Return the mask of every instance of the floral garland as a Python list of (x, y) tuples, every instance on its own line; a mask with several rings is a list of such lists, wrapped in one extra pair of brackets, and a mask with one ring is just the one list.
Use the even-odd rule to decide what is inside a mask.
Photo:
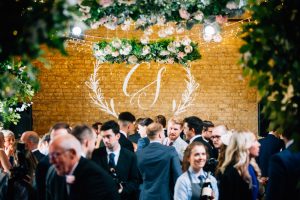
[(102, 41), (94, 45), (94, 54), (97, 59), (101, 63), (107, 62), (112, 63), (120, 63), (125, 62), (129, 64), (134, 64), (142, 62), (148, 62), (153, 60), (159, 63), (169, 63), (167, 64), (179, 63), (185, 66), (188, 66), (188, 62), (201, 58), (201, 56), (197, 48), (197, 44), (192, 42), (187, 36), (181, 40), (161, 40), (156, 42), (152, 42), (144, 41), (140, 42), (136, 40), (120, 39), (114, 39), (112, 42)]
[(135, 21), (136, 28), (144, 29), (155, 24), (160, 25), (166, 24), (168, 22), (175, 22), (180, 26), (189, 29), (195, 24), (203, 23), (204, 19), (209, 16), (224, 15), (241, 15), (243, 12), (243, 8), (246, 4), (246, 0), (232, 1), (234, 0), (157, 0), (152, 1), (144, 0), (97, 0), (99, 1), (91, 0), (83, 0), (80, 5), (80, 10), (83, 14), (82, 19), (93, 28), (98, 28), (101, 24), (112, 30), (116, 28), (116, 26), (121, 24), (123, 30), (127, 30), (132, 22), (130, 21)]
[[(37, 90), (37, 85), (38, 85), (36, 80), (32, 80), (30, 76), (36, 75), (36, 72), (29, 71), (32, 69), (19, 62), (16, 63), (7, 61), (0, 63), (0, 72), (4, 74), (7, 79), (11, 81), (12, 85), (5, 84), (5, 88), (6, 92), (8, 92), (5, 96), (8, 97), (1, 99), (0, 104), (0, 127), (4, 127), (6, 128), (12, 123), (17, 124), (20, 118), (20, 114), (18, 113), (23, 111), (30, 107), (32, 103), (30, 102), (34, 95)], [(8, 96), (9, 91), (11, 91), (11, 95)], [(4, 90), (0, 92), (5, 92)]]

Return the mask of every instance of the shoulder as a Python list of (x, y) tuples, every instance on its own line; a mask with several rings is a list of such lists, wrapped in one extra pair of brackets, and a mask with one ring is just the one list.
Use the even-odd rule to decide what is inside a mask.
[(133, 158), (136, 157), (136, 154), (133, 152), (123, 147), (121, 147), (120, 154), (122, 154), (127, 157), (129, 158)]
[(176, 184), (181, 185), (187, 186), (190, 185), (190, 181), (187, 170), (186, 172), (185, 172), (181, 175), (179, 176), (176, 182)]
[(106, 148), (107, 147), (101, 147), (99, 148), (94, 150), (92, 154), (92, 157), (104, 156), (107, 155)]

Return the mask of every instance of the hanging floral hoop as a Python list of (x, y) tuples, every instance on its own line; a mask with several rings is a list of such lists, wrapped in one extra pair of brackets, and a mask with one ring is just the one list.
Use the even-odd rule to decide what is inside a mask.
[[(110, 99), (109, 103), (105, 98), (98, 79), (97, 80), (98, 73), (102, 63), (108, 62), (109, 63), (122, 63), (137, 64), (128, 74), (132, 73), (131, 71), (136, 69), (140, 63), (148, 62), (152, 60), (161, 63), (169, 63), (167, 64), (179, 63), (183, 65), (187, 75), (186, 84), (186, 88), (182, 95), (182, 98), (177, 105), (176, 100), (172, 100), (172, 111), (174, 115), (178, 115), (186, 111), (192, 104), (194, 100), (193, 92), (195, 92), (199, 85), (195, 80), (191, 72), (189, 62), (200, 58), (201, 57), (197, 48), (197, 44), (193, 43), (188, 38), (184, 38), (182, 41), (168, 40), (164, 40), (147, 44), (143, 44), (134, 40), (125, 40), (116, 39), (110, 42), (102, 41), (94, 45), (94, 54), (96, 58), (96, 61), (94, 65), (94, 70), (89, 79), (86, 83), (87, 87), (91, 90), (90, 97), (95, 105), (99, 107), (103, 111), (117, 118), (118, 114), (115, 109), (114, 98)], [(126, 91), (126, 87), (128, 83), (127, 75), (123, 85), (123, 91), (125, 95), (131, 97), (130, 101), (131, 105), (133, 101), (132, 99), (136, 97), (138, 98), (138, 106), (142, 109), (147, 109), (139, 103), (143, 88), (139, 91), (130, 95)], [(161, 77), (161, 73), (165, 70), (165, 66), (160, 71), (158, 77)], [(149, 106), (151, 107), (154, 105), (158, 96), (156, 93), (155, 101)], [(156, 81), (158, 85), (161, 83)], [(144, 89), (151, 85), (147, 85)]]

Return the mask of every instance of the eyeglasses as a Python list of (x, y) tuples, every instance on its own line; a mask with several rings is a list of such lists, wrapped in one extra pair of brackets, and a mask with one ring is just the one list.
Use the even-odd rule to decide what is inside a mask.
[(214, 135), (216, 136), (212, 136), (211, 139), (218, 139), (222, 136), (218, 135)]
[(56, 159), (57, 158), (66, 152), (70, 150), (71, 149), (69, 149), (59, 152), (57, 152), (49, 153), (49, 159), (51, 160), (52, 159)]

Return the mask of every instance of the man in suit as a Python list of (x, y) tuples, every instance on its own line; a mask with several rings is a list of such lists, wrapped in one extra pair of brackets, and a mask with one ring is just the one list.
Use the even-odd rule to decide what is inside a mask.
[(203, 122), (202, 139), (210, 145), (212, 153), (212, 157), (209, 158), (213, 158), (217, 159), (218, 155), (218, 151), (214, 146), (212, 140), (212, 133), (214, 126), (214, 125), (211, 121), (205, 120)]
[(208, 153), (210, 158), (213, 157), (213, 153), (211, 145), (204, 139), (203, 138), (201, 135), (203, 128), (203, 123), (201, 119), (195, 116), (191, 116), (184, 119), (184, 133), (186, 136), (187, 141), (189, 141), (189, 145), (190, 144), (195, 141), (201, 142), (202, 143), (207, 147)]
[(137, 199), (138, 187), (138, 182), (139, 178), (138, 173), (136, 156), (134, 153), (123, 147), (119, 143), (120, 136), (119, 127), (118, 123), (112, 120), (104, 123), (101, 128), (101, 133), (104, 143), (105, 147), (101, 147), (93, 152), (92, 156), (92, 160), (113, 176), (119, 189), (119, 193), (122, 200), (133, 200)]
[(271, 156), (279, 152), (280, 152), (281, 149), (284, 149), (284, 141), (280, 139), (275, 135), (278, 134), (274, 131), (272, 131), (268, 133), (268, 135), (264, 138), (260, 139), (259, 142), (261, 144), (260, 149), (259, 158), (258, 156), (257, 162), (261, 170), (262, 176), (263, 177), (267, 178), (268, 177), (268, 173), (269, 163)]
[(38, 149), (39, 137), (37, 133), (33, 131), (27, 131), (23, 133), (20, 139), (20, 141), (24, 143), (26, 148), (27, 149), (32, 152), (32, 153), (38, 162), (43, 158), (44, 158), (45, 154), (44, 156)]
[(150, 140), (150, 144), (140, 151), (137, 152), (138, 167), (142, 177), (143, 183), (141, 187), (140, 200), (146, 200), (161, 199), (168, 200), (173, 199), (173, 192), (176, 180), (180, 176), (182, 172), (180, 167), (180, 163), (177, 152), (174, 147), (170, 146), (166, 146), (161, 144), (164, 138), (163, 127), (158, 123), (151, 123), (147, 128), (147, 135)]
[[(51, 165), (49, 161), (49, 157), (47, 154), (38, 164), (36, 170), (36, 181), (37, 199), (40, 200), (45, 200), (46, 184), (46, 178), (48, 170), (49, 169)], [(50, 140), (53, 140), (54, 137), (67, 134), (71, 132), (71, 128), (70, 127), (67, 123), (66, 123), (61, 122), (57, 123), (51, 128), (50, 133)]]
[(80, 143), (74, 136), (70, 134), (63, 135), (57, 136), (51, 141), (49, 149), (49, 154), (50, 162), (54, 165), (57, 175), (65, 177), (66, 184), (65, 193), (65, 199), (77, 200), (112, 199), (110, 200), (118, 199), (117, 190), (112, 178), (102, 169), (98, 166), (92, 161), (86, 159), (81, 156), (82, 152)]
[(168, 136), (163, 142), (163, 144), (169, 146), (173, 146), (176, 150), (178, 154), (180, 161), (183, 161), (183, 157), (184, 153), (185, 150), (188, 145), (180, 136), (181, 131), (182, 133), (183, 127), (183, 121), (182, 119), (177, 117), (172, 117), (168, 122), (168, 127), (167, 125), (168, 132)]
[(291, 131), (285, 131), (283, 135), (286, 145), (285, 144), (286, 149), (272, 156), (269, 163), (269, 167), (268, 171), (269, 179), (267, 185), (266, 196), (265, 200), (275, 200), (296, 199), (300, 199), (300, 187), (299, 189), (300, 181), (300, 152), (297, 145), (292, 138)]
[(133, 152), (134, 152), (134, 148), (132, 143), (127, 139), (127, 135), (128, 136), (130, 131), (135, 129), (134, 125), (135, 117), (132, 113), (128, 112), (123, 112), (119, 114), (118, 119), (118, 123), (120, 127), (120, 133), (121, 133), (119, 141), (120, 145), (125, 148)]

